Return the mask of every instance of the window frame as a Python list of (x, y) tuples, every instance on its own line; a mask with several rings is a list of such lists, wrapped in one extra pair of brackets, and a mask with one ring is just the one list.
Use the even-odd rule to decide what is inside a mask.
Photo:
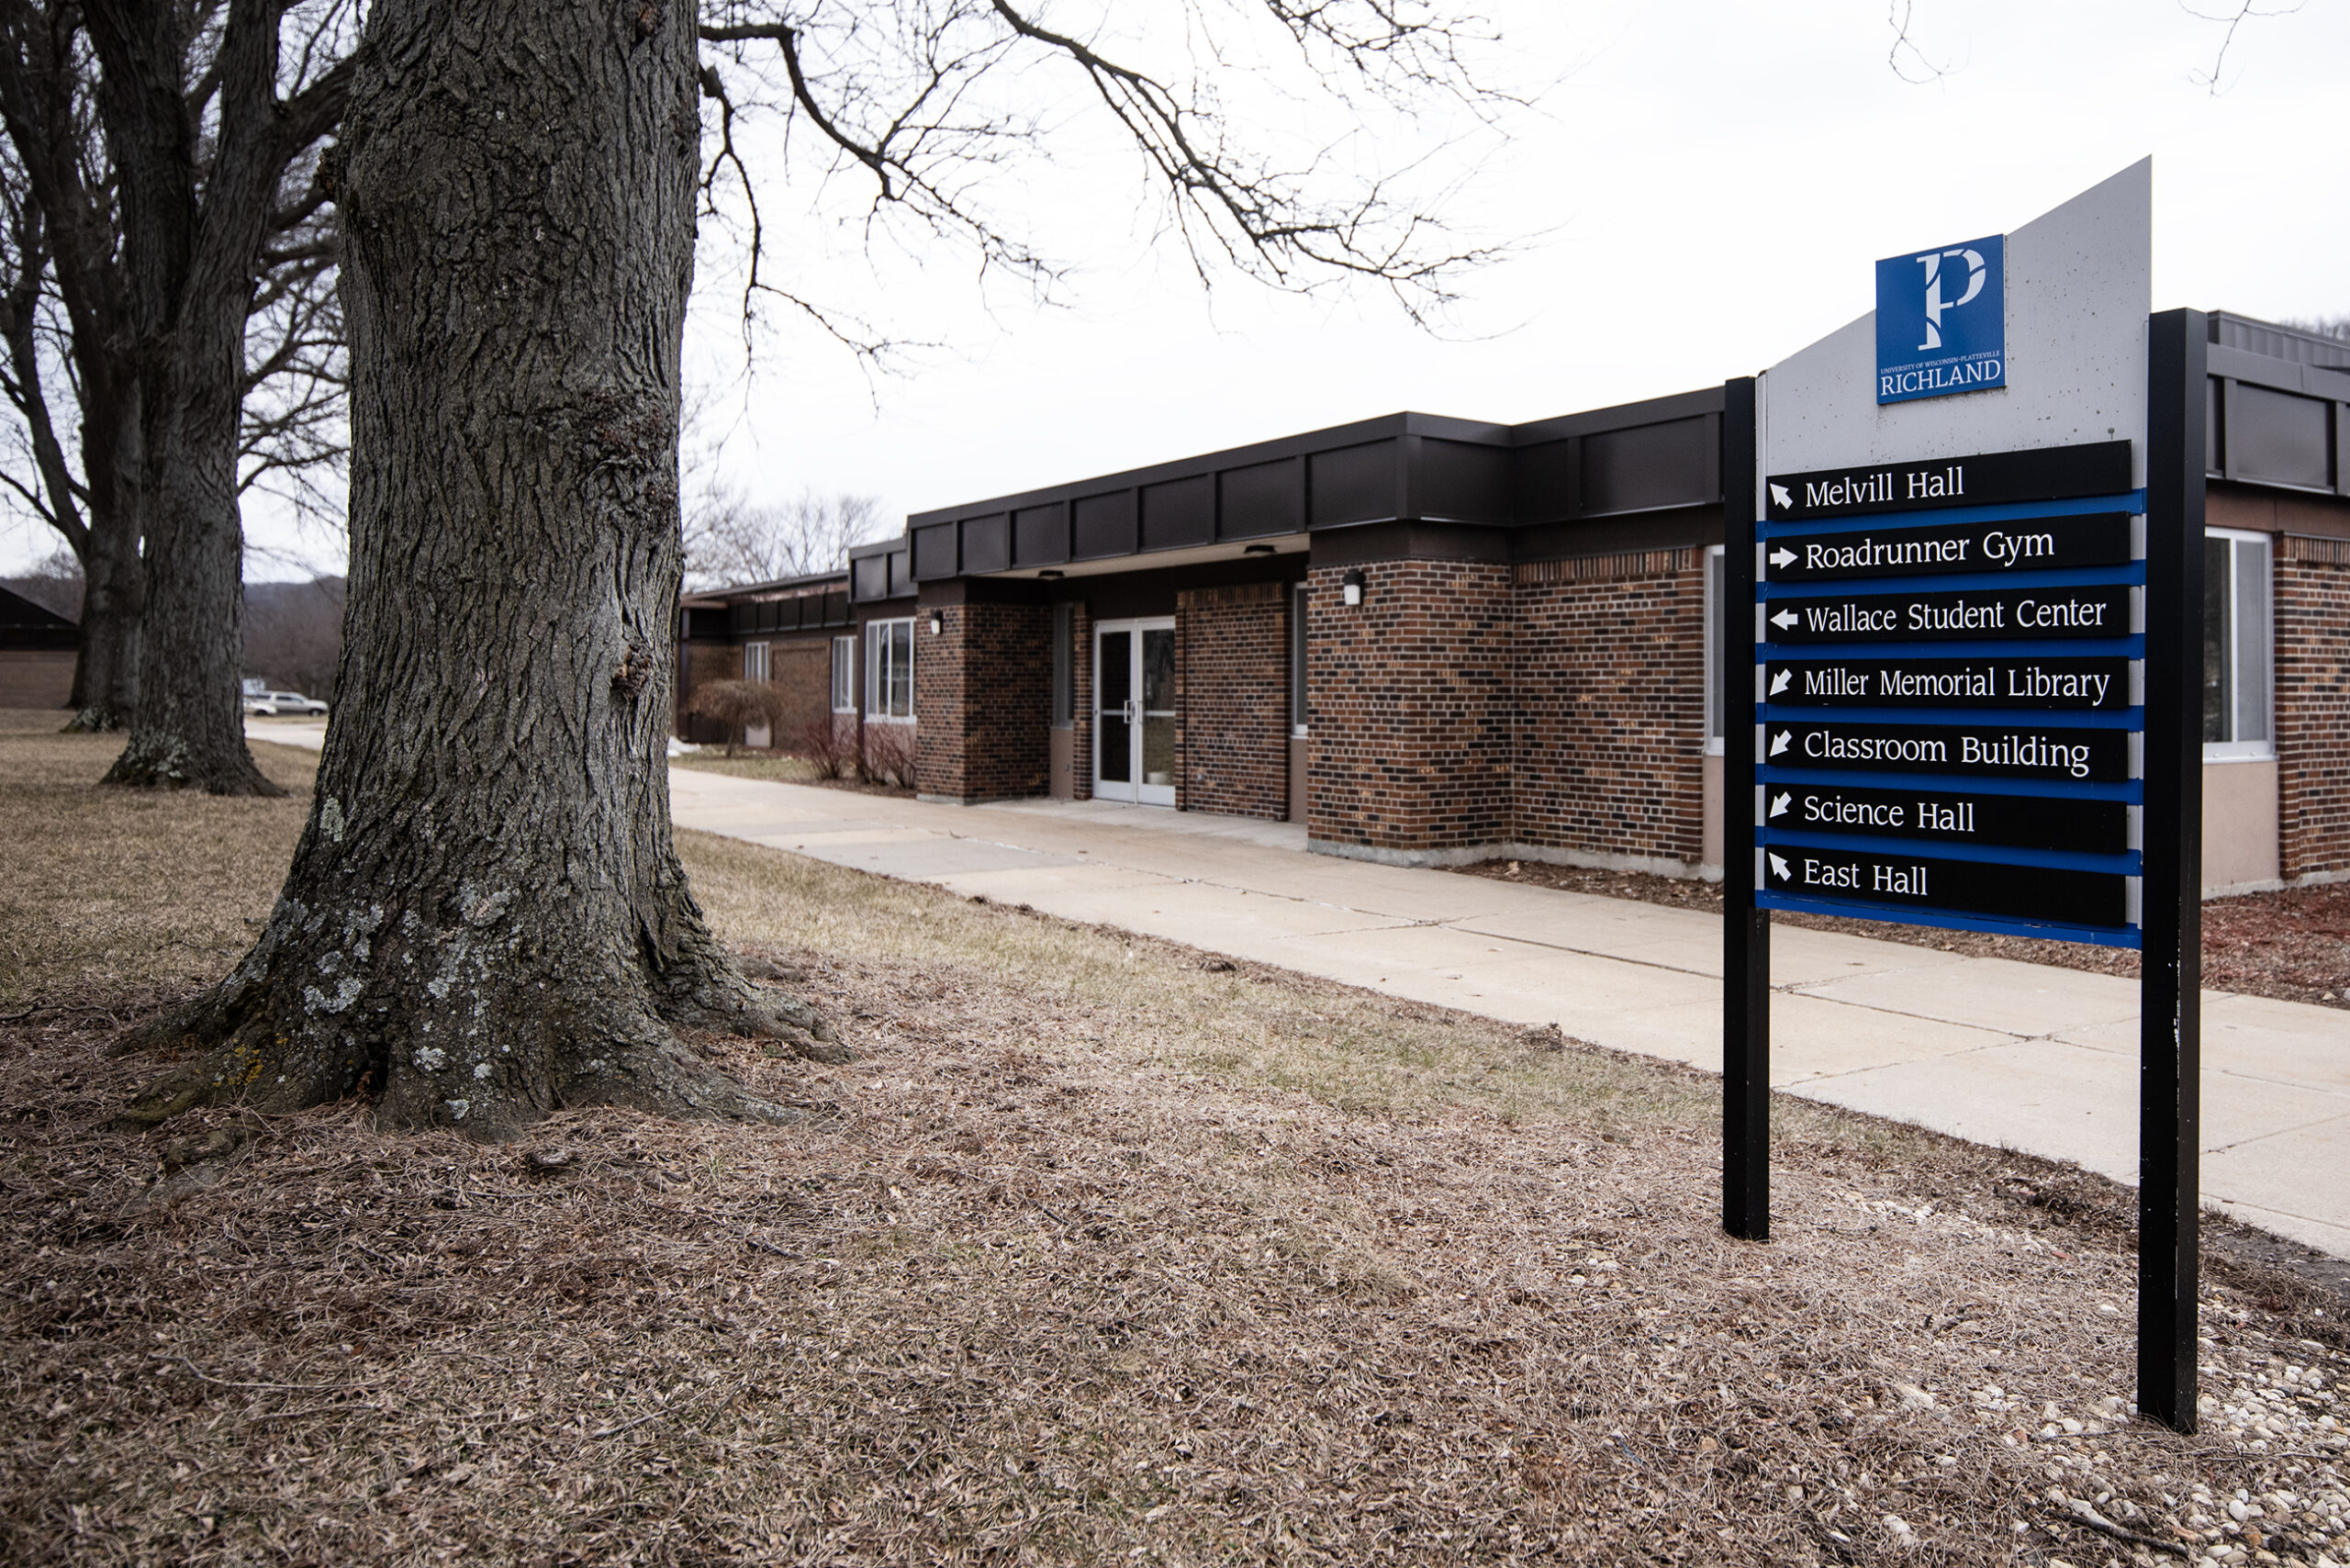
[(857, 639), (854, 633), (834, 635), (831, 640), (832, 659), (829, 696), (832, 712), (837, 714), (856, 712), (856, 653)]
[[(914, 699), (914, 616), (873, 619), (866, 623), (866, 671), (864, 716), (868, 723), (913, 723), (916, 720)], [(904, 711), (892, 711), (892, 689), (898, 686), (899, 633), (902, 631)]]
[[(2228, 578), (2220, 599), (2227, 614), (2226, 633), (2231, 655), (2228, 682), (2228, 728), (2232, 736), (2240, 737), (2248, 727), (2262, 732), (2256, 738), (2202, 742), (2203, 760), (2208, 763), (2256, 762), (2276, 760), (2274, 590), (2275, 537), (2266, 532), (2206, 526), (2206, 542), (2226, 541), (2230, 547), (2225, 553)], [(2243, 625), (2244, 566), (2247, 555), (2258, 558), (2265, 589), (2260, 631), (2256, 637)], [(2243, 710), (2247, 693), (2245, 677), (2247, 666), (2258, 675), (2253, 699), (2260, 709), (2255, 724), (2247, 724)], [(2256, 641), (2256, 646), (2246, 648), (2246, 641)]]
[(742, 677), (745, 681), (770, 682), (772, 674), (771, 644), (766, 640), (746, 642), (743, 646)]

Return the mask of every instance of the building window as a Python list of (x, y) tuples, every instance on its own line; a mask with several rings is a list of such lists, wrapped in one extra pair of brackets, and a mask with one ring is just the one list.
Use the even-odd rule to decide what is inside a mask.
[(1308, 587), (1301, 582), (1292, 591), (1289, 632), (1289, 664), (1290, 710), (1292, 736), (1307, 735), (1310, 720), (1306, 684), (1307, 673)]
[(1703, 606), (1704, 618), (1705, 746), (1706, 755), (1725, 754), (1722, 706), (1722, 687), (1725, 677), (1724, 618), (1726, 586), (1726, 547), (1711, 546), (1705, 551)]
[(851, 712), (855, 711), (854, 668), (856, 640), (854, 636), (844, 635), (832, 638), (831, 672), (831, 710), (835, 712)]
[(868, 622), (867, 629), (867, 716), (876, 720), (911, 722), (913, 717), (913, 620), (906, 618)]
[(755, 642), (744, 644), (743, 655), (743, 678), (747, 681), (767, 682), (769, 678), (770, 666), (769, 655), (770, 644), (765, 642)]
[(2271, 706), (2271, 539), (2266, 534), (2207, 529), (2203, 651), (2203, 753), (2208, 760), (2265, 759), (2275, 756)]
[(1075, 604), (1064, 602), (1053, 605), (1051, 655), (1051, 701), (1050, 722), (1054, 728), (1072, 728), (1075, 711)]

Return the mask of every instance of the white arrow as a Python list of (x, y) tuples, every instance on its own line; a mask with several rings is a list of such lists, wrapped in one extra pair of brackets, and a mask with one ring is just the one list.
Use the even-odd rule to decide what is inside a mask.
[(1792, 674), (1791, 670), (1782, 669), (1773, 678), (1767, 694), (1774, 697), (1786, 690), (1791, 683)]
[(1782, 792), (1771, 801), (1768, 812), (1769, 818), (1774, 818), (1786, 811), (1791, 801), (1791, 792)]
[(1771, 623), (1779, 627), (1784, 631), (1797, 623), (1798, 619), (1791, 610), (1783, 610), (1778, 613), (1768, 618)]
[(1783, 732), (1772, 738), (1767, 756), (1775, 756), (1787, 751), (1791, 744), (1791, 732)]
[(1796, 553), (1784, 547), (1770, 554), (1769, 559), (1770, 565), (1775, 567), (1784, 567), (1797, 558)]
[(1793, 498), (1786, 488), (1775, 483), (1769, 483), (1768, 487), (1774, 504), (1783, 509), (1791, 509), (1793, 505)]
[(1791, 871), (1788, 863), (1776, 855), (1765, 851), (1774, 874), (1783, 879), (1791, 879)]

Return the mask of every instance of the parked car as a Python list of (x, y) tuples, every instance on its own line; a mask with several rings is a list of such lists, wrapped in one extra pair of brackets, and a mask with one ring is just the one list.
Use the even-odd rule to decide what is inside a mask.
[(274, 716), (303, 715), (326, 716), (330, 711), (328, 703), (297, 692), (272, 690), (266, 690), (248, 696), (244, 700), (244, 711), (249, 714)]

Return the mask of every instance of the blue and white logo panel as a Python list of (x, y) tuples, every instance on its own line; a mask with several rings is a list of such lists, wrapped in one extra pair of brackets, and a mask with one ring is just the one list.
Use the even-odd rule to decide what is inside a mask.
[(2005, 335), (2004, 237), (1997, 235), (1881, 260), (1876, 263), (1877, 403), (1882, 404), (1999, 387), (2006, 384)]

